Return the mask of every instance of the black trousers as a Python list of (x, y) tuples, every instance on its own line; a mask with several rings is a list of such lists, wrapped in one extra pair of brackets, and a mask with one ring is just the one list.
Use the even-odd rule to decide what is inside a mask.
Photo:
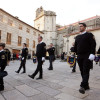
[(76, 69), (76, 60), (75, 58), (75, 63), (72, 70), (73, 71), (77, 70)]
[(54, 55), (50, 55), (49, 58), (50, 65), (49, 68), (52, 69), (53, 68), (53, 64), (52, 64), (54, 60)]
[(1, 88), (4, 84), (3, 78), (0, 78), (0, 86)]
[(39, 76), (41, 79), (43, 75), (43, 71), (42, 66), (43, 64), (42, 57), (38, 58), (37, 59), (38, 63), (37, 67), (35, 71), (32, 75), (34, 78), (36, 76), (38, 72), (40, 73)]
[(90, 85), (89, 84), (90, 68), (91, 69), (93, 65), (93, 62), (88, 59), (89, 58), (89, 54), (86, 54), (82, 55), (78, 55), (78, 58), (77, 59), (80, 70), (82, 79), (82, 81), (80, 85), (81, 87), (85, 88)]
[(26, 65), (26, 59), (22, 60), (21, 61), (20, 68), (19, 66), (18, 72), (20, 72), (21, 68), (23, 68), (23, 72), (26, 72), (25, 63)]
[[(4, 77), (0, 78), (0, 88), (4, 87), (4, 82), (3, 78)], [(0, 71), (4, 71), (6, 67), (7, 66), (3, 66)]]

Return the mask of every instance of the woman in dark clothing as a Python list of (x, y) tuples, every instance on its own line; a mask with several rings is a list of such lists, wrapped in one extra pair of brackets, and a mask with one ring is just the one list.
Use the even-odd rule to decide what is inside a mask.
[(17, 54), (13, 53), (13, 63), (16, 58), (16, 55)]
[(7, 64), (9, 67), (9, 63), (11, 58), (11, 51), (10, 53), (9, 49), (5, 49), (5, 51), (7, 58)]

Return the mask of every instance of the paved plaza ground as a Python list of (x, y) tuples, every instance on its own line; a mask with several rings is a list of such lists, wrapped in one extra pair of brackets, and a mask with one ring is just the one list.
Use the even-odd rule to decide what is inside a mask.
[[(7, 70), (9, 74), (8, 76), (4, 78), (5, 84), (5, 89), (4, 91), (0, 93), (0, 100), (100, 100), (100, 66), (94, 64), (94, 68), (95, 69), (91, 70), (90, 84), (90, 88), (92, 88), (84, 94), (80, 94), (78, 90), (79, 90), (80, 86), (81, 78), (78, 66), (77, 65), (77, 69), (76, 73), (71, 73), (71, 69), (72, 70), (66, 62), (60, 62), (60, 60), (56, 60), (54, 63), (54, 70), (52, 71), (48, 71), (47, 69), (49, 65), (49, 61), (48, 60), (44, 63), (43, 67), (44, 71), (44, 75), (43, 80), (30, 79), (28, 76), (28, 74), (32, 74), (36, 68), (36, 64), (34, 64), (33, 65), (32, 60), (27, 60), (27, 65), (26, 63), (27, 69), (27, 73), (25, 74), (16, 74), (15, 72), (18, 68), (20, 64), (20, 61), (10, 62), (10, 66), (7, 66), (6, 70)], [(37, 74), (36, 79), (38, 76)]]

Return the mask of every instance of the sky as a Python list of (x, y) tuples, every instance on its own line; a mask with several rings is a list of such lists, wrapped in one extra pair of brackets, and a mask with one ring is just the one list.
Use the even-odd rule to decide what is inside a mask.
[(83, 20), (87, 18), (94, 17), (92, 16), (100, 15), (100, 0), (0, 0), (0, 8), (4, 9), (6, 11), (14, 16), (18, 16), (19, 18), (20, 19), (25, 22), (33, 26), (34, 26), (34, 21), (36, 13), (35, 10), (41, 6), (46, 10), (48, 11), (48, 10), (56, 12), (56, 23), (62, 25), (62, 26), (70, 24), (78, 21)]

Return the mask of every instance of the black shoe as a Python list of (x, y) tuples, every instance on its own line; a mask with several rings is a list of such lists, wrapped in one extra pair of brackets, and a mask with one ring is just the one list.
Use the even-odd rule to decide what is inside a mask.
[(53, 70), (53, 68), (48, 68), (48, 70)]
[(31, 75), (27, 75), (31, 78), (33, 79), (35, 78)]
[(25, 72), (20, 73), (23, 74), (27, 72)]
[(76, 72), (76, 70), (72, 70), (72, 73)]
[(80, 93), (85, 94), (85, 89), (81, 87), (79, 90)]
[(40, 78), (36, 78), (36, 80), (43, 79), (42, 77), (38, 77)]
[(14, 72), (19, 73), (19, 71), (16, 71)]
[(0, 91), (3, 91), (4, 89), (5, 88), (0, 88)]
[(95, 63), (98, 64), (98, 62)]
[(87, 90), (90, 90), (90, 87), (88, 86), (83, 89)]
[(3, 91), (4, 90), (4, 86), (0, 86), (0, 91)]

